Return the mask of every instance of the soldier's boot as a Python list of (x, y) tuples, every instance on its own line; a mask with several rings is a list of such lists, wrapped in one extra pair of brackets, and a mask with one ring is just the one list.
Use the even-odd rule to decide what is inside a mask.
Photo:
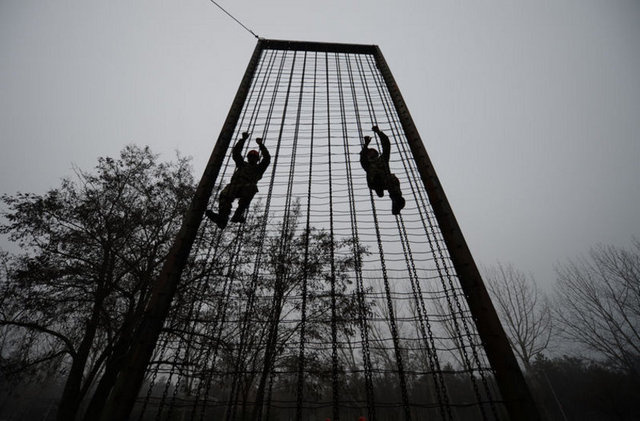
[(247, 220), (246, 219), (244, 215), (244, 209), (237, 208), (234, 214), (231, 219), (231, 222), (238, 223), (243, 223)]
[(405, 207), (405, 199), (401, 196), (396, 196), (392, 198), (392, 214), (395, 215), (399, 215), (401, 210)]
[(224, 217), (210, 210), (206, 210), (205, 215), (212, 221), (221, 229), (225, 228), (227, 224), (227, 218)]

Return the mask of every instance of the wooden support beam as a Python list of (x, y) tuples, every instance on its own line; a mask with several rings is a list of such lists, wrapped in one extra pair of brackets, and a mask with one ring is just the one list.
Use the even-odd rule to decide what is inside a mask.
[(389, 91), (419, 171), (444, 240), (486, 352), (490, 365), (494, 369), (497, 383), (511, 418), (518, 421), (536, 421), (540, 419), (538, 411), (512, 349), (469, 249), (412, 118), (390, 70), (379, 48), (376, 48), (375, 60)]
[(176, 237), (158, 278), (153, 285), (150, 298), (139, 326), (134, 336), (135, 341), (127, 353), (127, 360), (108, 399), (100, 421), (126, 420), (131, 412), (144, 379), (144, 375), (156, 344), (195, 239), (219, 172), (249, 91), (252, 79), (263, 51), (264, 41), (258, 41), (217, 141), (198, 185), (190, 206), (184, 217), (180, 230)]

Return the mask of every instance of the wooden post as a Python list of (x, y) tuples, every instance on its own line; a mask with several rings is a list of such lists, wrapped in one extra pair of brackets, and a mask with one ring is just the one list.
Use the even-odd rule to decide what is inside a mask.
[(510, 416), (515, 421), (536, 421), (540, 419), (538, 411), (512, 349), (469, 249), (427, 153), (416, 127), (390, 70), (379, 48), (376, 47), (374, 56), (388, 89), (402, 125), (443, 237), (469, 307), (485, 349), (490, 365), (494, 369), (497, 383)]
[(118, 376), (116, 383), (108, 399), (100, 419), (103, 421), (126, 420), (131, 412), (144, 379), (144, 375), (156, 344), (179, 282), (213, 189), (218, 174), (238, 121), (263, 49), (264, 42), (259, 39), (216, 143), (188, 210), (185, 215), (179, 232), (176, 237), (161, 271), (152, 288), (151, 295), (140, 324), (136, 331), (134, 342), (125, 357), (127, 360)]

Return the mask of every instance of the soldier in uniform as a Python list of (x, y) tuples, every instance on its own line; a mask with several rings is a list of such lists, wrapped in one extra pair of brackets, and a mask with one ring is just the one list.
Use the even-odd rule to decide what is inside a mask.
[(376, 126), (372, 126), (372, 130), (379, 136), (382, 147), (382, 154), (379, 154), (377, 150), (368, 147), (371, 141), (371, 136), (364, 136), (364, 144), (360, 153), (360, 162), (367, 175), (367, 183), (369, 188), (375, 191), (378, 197), (384, 197), (384, 190), (387, 190), (392, 201), (392, 215), (398, 215), (405, 205), (405, 200), (402, 195), (398, 178), (389, 170), (390, 146), (389, 138)]
[(270, 163), (270, 155), (261, 138), (256, 138), (256, 141), (262, 154), (262, 161), (258, 151), (254, 150), (248, 151), (246, 162), (242, 156), (242, 151), (245, 141), (249, 136), (248, 132), (243, 132), (241, 138), (233, 148), (232, 157), (236, 164), (236, 168), (229, 183), (221, 192), (219, 198), (219, 202), (218, 213), (208, 210), (205, 211), (206, 216), (210, 218), (218, 227), (222, 229), (226, 227), (232, 204), (235, 199), (239, 199), (238, 205), (231, 220), (233, 222), (245, 222), (244, 212), (248, 208), (253, 197), (258, 192), (257, 183), (262, 177)]

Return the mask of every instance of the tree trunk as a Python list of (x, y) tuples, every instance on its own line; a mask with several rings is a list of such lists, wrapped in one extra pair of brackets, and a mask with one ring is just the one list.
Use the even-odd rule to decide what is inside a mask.
[(101, 291), (98, 291), (90, 320), (88, 321), (85, 333), (77, 352), (74, 356), (70, 371), (66, 381), (62, 396), (59, 405), (57, 416), (57, 421), (70, 421), (75, 419), (82, 397), (80, 392), (84, 374), (85, 368), (97, 329), (100, 311), (105, 297)]
[[(139, 319), (143, 313), (146, 300), (142, 290), (140, 296), (136, 304), (135, 299), (129, 307), (123, 322), (119, 338), (111, 354), (106, 363), (104, 372), (89, 403), (83, 419), (85, 421), (93, 421), (98, 419), (104, 408), (108, 397), (114, 387), (118, 374), (123, 367), (125, 357), (133, 341), (133, 333), (136, 325), (135, 321)], [(150, 271), (144, 274), (144, 280), (143, 285), (147, 285), (150, 280)]]
[[(133, 320), (127, 320), (126, 325), (114, 349), (112, 354), (107, 361), (104, 372), (93, 395), (83, 418), (84, 421), (92, 421), (98, 419), (103, 409), (107, 399), (116, 381), (118, 372), (122, 367), (127, 350), (131, 344)], [(130, 315), (129, 319), (133, 318)]]

